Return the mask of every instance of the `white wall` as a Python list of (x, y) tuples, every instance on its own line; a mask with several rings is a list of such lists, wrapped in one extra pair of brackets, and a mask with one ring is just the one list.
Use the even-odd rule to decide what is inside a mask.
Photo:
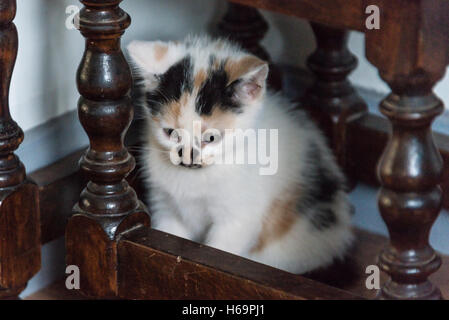
[[(66, 7), (70, 5), (81, 5), (75, 0), (18, 0), (18, 11), (15, 21), (19, 34), (19, 52), (12, 81), (10, 101), (12, 115), (24, 130), (28, 130), (51, 119), (76, 108), (78, 97), (75, 81), (75, 73), (82, 55), (84, 46), (84, 40), (77, 30), (68, 30), (65, 25), (67, 17)], [(148, 39), (160, 38), (165, 39), (180, 38), (190, 32), (198, 33), (203, 31), (217, 20), (217, 16), (225, 7), (225, 3), (220, 1), (200, 0), (189, 0), (186, 6), (179, 5), (187, 2), (172, 0), (145, 1), (139, 0), (128, 0), (123, 3), (123, 8), (131, 14), (134, 22), (128, 30), (124, 39), (125, 43), (135, 38)]]
[[(77, 30), (66, 30), (65, 23), (67, 16), (65, 10), (68, 5), (79, 5), (78, 0), (18, 0), (18, 13), (15, 21), (19, 31), (20, 47), (11, 89), (11, 108), (13, 116), (25, 131), (75, 108), (78, 96), (75, 86), (75, 73), (83, 51), (84, 41)], [(125, 0), (121, 6), (133, 17), (133, 23), (123, 38), (125, 44), (132, 39), (179, 39), (189, 33), (200, 33), (212, 29), (227, 7), (224, 0), (153, 0), (149, 1), (135, 0)], [(309, 26), (306, 22), (295, 18), (263, 11), (272, 28), (263, 42), (275, 62), (292, 64), (303, 66), (306, 58), (314, 49), (314, 39)], [(359, 58), (359, 67), (351, 76), (351, 80), (358, 85), (384, 93), (388, 93), (388, 88), (380, 79), (375, 68), (370, 65), (364, 57), (364, 39), (362, 34), (353, 32), (350, 38), (350, 48)], [(447, 75), (435, 90), (448, 106), (449, 104), (449, 79)]]
[(78, 95), (76, 91), (74, 77), (77, 65), (83, 50), (83, 40), (76, 31), (68, 31), (65, 27), (65, 6), (76, 1), (62, 0), (18, 0), (18, 11), (15, 21), (19, 34), (19, 51), (12, 82), (10, 99), (11, 105), (11, 112), (14, 118), (25, 131), (75, 108)]

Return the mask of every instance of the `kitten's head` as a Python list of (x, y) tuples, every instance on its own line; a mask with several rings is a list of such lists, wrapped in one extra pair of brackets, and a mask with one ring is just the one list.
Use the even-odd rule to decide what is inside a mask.
[(225, 131), (249, 125), (264, 97), (268, 72), (267, 63), (252, 55), (223, 39), (212, 40), (206, 37), (196, 38), (189, 38), (182, 42), (168, 42), (154, 41), (150, 42), (132, 41), (128, 47), (128, 52), (134, 63), (142, 80), (141, 84), (143, 103), (147, 110), (150, 121), (150, 138), (153, 146), (165, 151), (171, 151), (170, 160), (175, 164), (190, 168), (198, 168), (213, 163), (215, 158), (222, 157), (223, 145), (226, 141)]

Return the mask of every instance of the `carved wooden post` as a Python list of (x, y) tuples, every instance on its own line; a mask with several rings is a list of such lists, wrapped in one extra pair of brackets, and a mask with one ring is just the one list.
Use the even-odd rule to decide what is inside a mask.
[(267, 23), (257, 9), (239, 4), (229, 2), (227, 12), (218, 26), (219, 35), (229, 38), (242, 46), (247, 51), (270, 63), (270, 73), (267, 81), (272, 88), (277, 90), (282, 88), (282, 79), (280, 71), (276, 66), (272, 64), (269, 54), (260, 44), (260, 42), (264, 37), (269, 27)]
[(437, 270), (442, 262), (428, 242), (430, 230), (440, 210), (442, 197), (439, 185), (442, 171), (442, 159), (435, 145), (430, 127), (433, 119), (443, 111), (443, 104), (432, 92), (433, 85), (443, 76), (449, 55), (449, 45), (445, 39), (449, 34), (449, 24), (445, 15), (449, 10), (448, 2), (417, 0), (413, 5), (401, 6), (399, 2), (381, 0), (374, 3), (379, 6), (383, 13), (380, 30), (367, 31), (366, 49), (368, 58), (379, 70), (380, 75), (388, 84), (393, 92), (381, 103), (380, 110), (390, 119), (392, 126), (392, 134), (378, 166), (378, 173), (382, 186), (378, 195), (379, 209), (390, 233), (390, 245), (380, 254), (379, 265), (391, 278), (380, 292), (380, 298), (395, 299), (440, 299), (440, 291), (428, 280), (428, 276)]
[(100, 297), (115, 297), (118, 291), (117, 274), (117, 242), (121, 234), (132, 229), (149, 224), (149, 218), (144, 206), (138, 199), (135, 192), (124, 179), (135, 166), (135, 160), (128, 152), (123, 143), (124, 137), (133, 117), (132, 103), (129, 94), (132, 82), (130, 70), (121, 50), (120, 39), (125, 30), (130, 24), (131, 19), (119, 6), (121, 0), (82, 0), (84, 7), (80, 13), (80, 31), (86, 39), (86, 50), (77, 73), (77, 85), (81, 96), (78, 107), (80, 120), (90, 139), (90, 147), (80, 162), (81, 168), (87, 175), (90, 181), (82, 193), (80, 199), (68, 224), (66, 234), (67, 264), (79, 266), (81, 278), (81, 290), (88, 295)]
[(336, 155), (340, 166), (345, 169), (346, 173), (350, 176), (351, 169), (355, 164), (348, 164), (347, 149), (351, 147), (347, 143), (346, 131), (348, 123), (360, 117), (367, 109), (365, 102), (358, 96), (347, 77), (357, 66), (357, 58), (347, 49), (348, 32), (344, 30), (329, 27), (315, 23), (310, 23), (315, 35), (317, 47), (314, 53), (309, 57), (307, 64), (310, 70), (315, 74), (316, 78), (314, 83), (307, 91), (302, 100), (304, 106), (308, 109), (310, 113), (318, 122), (320, 126), (325, 132)]
[(38, 200), (38, 190), (36, 185), (26, 180), (25, 168), (14, 152), (22, 142), (24, 137), (22, 130), (11, 117), (9, 110), (9, 91), (11, 78), (17, 54), (18, 42), (17, 30), (13, 22), (16, 12), (16, 0), (0, 0), (0, 298), (7, 298), (16, 297), (25, 287), (28, 281), (40, 268), (40, 230)]

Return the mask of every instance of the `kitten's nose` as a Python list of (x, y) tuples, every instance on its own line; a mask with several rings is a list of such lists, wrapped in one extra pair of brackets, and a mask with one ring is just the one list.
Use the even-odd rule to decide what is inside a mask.
[(192, 163), (198, 162), (200, 153), (197, 148), (192, 148), (191, 153), (191, 157)]
[(190, 157), (187, 162), (183, 157), (183, 155), (186, 150), (183, 149), (185, 148), (181, 148), (178, 152), (179, 157), (182, 159), (181, 164), (182, 165), (188, 167), (201, 167), (199, 160), (200, 160), (200, 153), (198, 149), (196, 148), (190, 148)]

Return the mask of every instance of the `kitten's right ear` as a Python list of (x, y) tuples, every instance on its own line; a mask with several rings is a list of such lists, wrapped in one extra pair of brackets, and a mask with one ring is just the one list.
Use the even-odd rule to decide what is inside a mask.
[(154, 86), (155, 76), (165, 73), (169, 68), (182, 58), (184, 54), (184, 49), (181, 44), (173, 42), (151, 41), (132, 41), (127, 47), (128, 52), (132, 60), (140, 70), (145, 80), (145, 86), (150, 87)]

